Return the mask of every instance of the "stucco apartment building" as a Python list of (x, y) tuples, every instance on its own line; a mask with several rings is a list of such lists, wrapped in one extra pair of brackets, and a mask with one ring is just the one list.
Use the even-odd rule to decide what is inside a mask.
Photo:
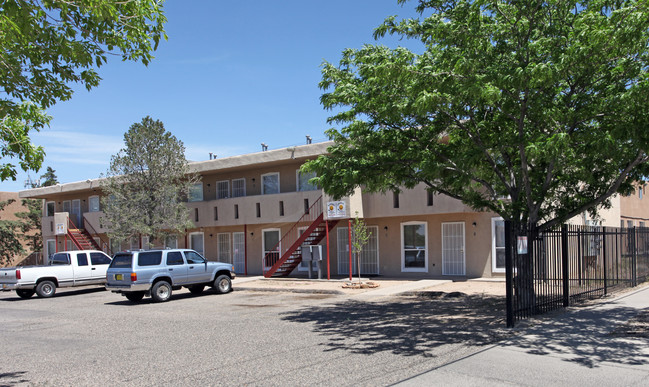
[[(261, 275), (306, 275), (308, 262), (300, 262), (302, 245), (321, 245), (323, 259), (323, 278), (350, 275), (349, 219), (357, 216), (364, 219), (371, 232), (371, 237), (360, 258), (360, 270), (362, 275), (408, 278), (458, 278), (495, 277), (504, 276), (504, 235), (503, 222), (496, 214), (474, 211), (459, 201), (443, 195), (431, 195), (423, 185), (399, 193), (371, 194), (358, 190), (349, 197), (334, 201), (307, 181), (312, 177), (300, 172), (299, 168), (306, 161), (325, 153), (330, 141), (231, 157), (190, 163), (191, 170), (201, 175), (201, 182), (194, 187), (187, 206), (195, 226), (184, 234), (164, 242), (165, 247), (194, 248), (209, 259), (233, 263), (238, 274)], [(75, 248), (69, 229), (82, 229), (104, 250), (116, 251), (151, 247), (147, 236), (136, 237), (124, 244), (107, 239), (100, 206), (101, 179), (97, 179), (21, 191), (19, 197), (44, 199), (43, 234), (45, 253)], [(636, 226), (649, 219), (643, 200), (637, 196), (630, 198), (616, 198), (613, 207), (597, 223), (616, 227), (623, 221), (633, 221)], [(639, 218), (623, 217), (620, 213), (626, 209)], [(67, 214), (74, 225), (61, 226)], [(356, 275), (357, 263), (353, 257), (352, 273)]]

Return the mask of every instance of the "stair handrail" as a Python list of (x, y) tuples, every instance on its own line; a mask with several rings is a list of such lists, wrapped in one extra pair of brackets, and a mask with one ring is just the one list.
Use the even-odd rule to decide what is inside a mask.
[(100, 239), (101, 243), (101, 247), (105, 246), (107, 251), (108, 255), (112, 256), (112, 252), (110, 248), (110, 243), (103, 238), (94, 228), (86, 217), (86, 215), (84, 212), (83, 216), (84, 228), (88, 230), (90, 230), (90, 232), (89, 232), (91, 236), (96, 236)]
[(68, 235), (76, 246), (77, 246), (78, 249), (83, 250), (83, 248), (74, 236), (70, 230), (74, 229), (78, 230), (74, 223), (70, 218), (68, 215)]
[[(262, 258), (262, 270), (264, 275), (274, 266), (274, 262), (271, 266), (266, 266), (266, 263), (270, 255), (279, 253), (279, 258), (293, 245), (294, 241), (284, 244), (285, 248), (283, 253), (279, 248), (285, 240), (294, 234), (297, 234), (297, 228), (299, 224), (307, 222), (313, 222), (323, 213), (322, 200), (322, 194), (305, 212), (281, 238), (279, 242)], [(296, 240), (300, 237), (299, 237), (294, 239)]]

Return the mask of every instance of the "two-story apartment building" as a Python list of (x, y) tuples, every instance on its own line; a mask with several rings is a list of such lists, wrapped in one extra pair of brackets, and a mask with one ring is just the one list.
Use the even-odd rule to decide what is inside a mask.
[[(331, 143), (325, 142), (190, 163), (190, 169), (201, 176), (201, 182), (194, 186), (187, 205), (195, 226), (176, 238), (156, 242), (156, 246), (187, 247), (199, 251), (209, 259), (233, 263), (239, 274), (273, 274), (278, 260), (299, 260), (302, 244), (321, 244), (325, 262), (322, 269), (332, 276), (347, 276), (350, 270), (349, 219), (358, 216), (364, 219), (372, 235), (360, 258), (361, 275), (411, 278), (456, 277), (495, 277), (504, 275), (504, 235), (503, 222), (496, 214), (474, 211), (459, 201), (443, 195), (432, 195), (422, 185), (400, 193), (372, 194), (360, 191), (336, 203), (307, 181), (312, 177), (298, 170), (304, 162), (325, 153)], [(19, 196), (44, 199), (43, 234), (46, 255), (64, 249), (75, 249), (74, 236), (69, 236), (69, 229), (85, 229), (100, 247), (113, 253), (119, 250), (147, 248), (150, 244), (147, 236), (140, 236), (126, 242), (110, 241), (103, 223), (100, 202), (102, 179), (96, 179), (22, 191)], [(304, 274), (309, 269), (305, 261), (288, 268), (292, 275)], [(62, 225), (61, 213), (68, 214), (73, 225)], [(352, 273), (356, 273), (358, 265), (353, 257)], [(619, 211), (612, 216), (619, 223)]]

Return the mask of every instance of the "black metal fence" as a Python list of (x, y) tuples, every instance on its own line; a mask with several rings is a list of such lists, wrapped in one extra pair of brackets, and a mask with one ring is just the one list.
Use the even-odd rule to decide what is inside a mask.
[(525, 230), (517, 233), (512, 231), (512, 225), (507, 221), (505, 225), (506, 244), (507, 300), (507, 327), (513, 327), (516, 321), (553, 310), (569, 306), (587, 299), (601, 297), (624, 287), (632, 287), (649, 279), (649, 228), (618, 228), (595, 226), (582, 226), (566, 225), (547, 231)]

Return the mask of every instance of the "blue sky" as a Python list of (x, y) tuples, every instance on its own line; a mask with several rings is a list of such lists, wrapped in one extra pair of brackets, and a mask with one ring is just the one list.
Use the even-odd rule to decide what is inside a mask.
[[(103, 79), (100, 85), (90, 91), (78, 86), (71, 100), (59, 103), (47, 111), (53, 118), (50, 127), (32, 135), (34, 143), (43, 145), (47, 154), (41, 172), (29, 174), (36, 179), (51, 165), (61, 183), (97, 178), (108, 169), (110, 157), (123, 147), (123, 135), (131, 125), (148, 115), (163, 122), (166, 128), (185, 144), (187, 158), (192, 161), (207, 160), (210, 152), (222, 157), (260, 151), (262, 141), (272, 149), (305, 143), (305, 135), (311, 135), (315, 142), (326, 140), (327, 118), (329, 114), (319, 103), (320, 66), (324, 60), (337, 63), (344, 48), (359, 48), (365, 43), (375, 43), (372, 37), (373, 30), (389, 15), (404, 17), (416, 16), (414, 0), (402, 7), (396, 0), (262, 1), (235, 2), (218, 0), (168, 0), (164, 6), (168, 21), (166, 28), (169, 39), (162, 42), (149, 66), (113, 58), (98, 71)], [(3, 181), (1, 191), (22, 191), (28, 173), (20, 173), (16, 182)], [(377, 42), (392, 47), (414, 44), (391, 37)]]

